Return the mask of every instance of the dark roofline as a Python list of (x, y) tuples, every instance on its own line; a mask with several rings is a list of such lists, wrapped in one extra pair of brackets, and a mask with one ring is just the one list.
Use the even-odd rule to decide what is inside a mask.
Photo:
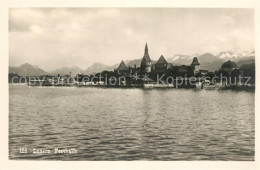
[(123, 60), (122, 60), (120, 64), (116, 70), (128, 70), (128, 68)]
[(192, 62), (191, 65), (200, 65), (199, 61), (198, 61), (197, 57), (194, 57)]
[(168, 64), (168, 63), (162, 54), (156, 63), (157, 64)]

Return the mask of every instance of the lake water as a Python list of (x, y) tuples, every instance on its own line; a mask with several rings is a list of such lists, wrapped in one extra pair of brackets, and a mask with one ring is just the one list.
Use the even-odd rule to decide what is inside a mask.
[[(10, 96), (9, 103), (9, 159), (33, 159), (72, 160), (236, 160), (241, 161), (254, 160), (255, 133), (254, 92), (240, 92), (228, 90), (207, 90), (177, 89), (157, 90), (106, 88), (48, 87), (31, 87), (19, 85), (9, 85), (9, 92)], [(60, 154), (54, 153), (54, 148), (65, 149), (76, 149), (78, 153), (70, 154)], [(52, 153), (36, 154), (32, 153), (33, 149), (49, 149)], [(26, 148), (28, 153), (20, 153), (20, 148)]]

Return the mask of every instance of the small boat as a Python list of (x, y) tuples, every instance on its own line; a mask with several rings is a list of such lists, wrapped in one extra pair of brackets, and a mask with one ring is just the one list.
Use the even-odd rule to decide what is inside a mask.
[(206, 82), (202, 84), (202, 89), (211, 90), (219, 89), (222, 87), (220, 85), (212, 82)]
[(143, 80), (143, 87), (146, 88), (153, 88), (154, 86), (154, 80), (153, 80), (149, 78), (143, 78), (142, 82)]
[(154, 83), (153, 86), (155, 88), (172, 88), (175, 86), (172, 84), (162, 84)]
[(143, 84), (143, 87), (146, 88), (153, 88), (155, 86), (152, 84), (148, 84), (147, 83)]
[(174, 88), (174, 85), (172, 84), (166, 84), (152, 83), (144, 83), (143, 87), (146, 88)]

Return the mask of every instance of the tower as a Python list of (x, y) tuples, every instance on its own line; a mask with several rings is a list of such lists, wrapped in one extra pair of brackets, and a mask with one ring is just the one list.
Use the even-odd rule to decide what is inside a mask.
[(118, 74), (125, 74), (129, 72), (130, 68), (128, 68), (123, 60), (122, 60), (119, 66), (116, 70)]
[(155, 71), (160, 72), (165, 72), (167, 69), (168, 62), (166, 61), (163, 55), (162, 54), (157, 62), (156, 61), (155, 67)]
[(141, 62), (141, 68), (142, 72), (147, 73), (151, 72), (151, 61), (148, 51), (148, 47), (146, 42), (144, 55)]
[(200, 63), (198, 61), (197, 57), (194, 57), (192, 62), (191, 65), (192, 69), (194, 73), (195, 74), (196, 74), (200, 72)]

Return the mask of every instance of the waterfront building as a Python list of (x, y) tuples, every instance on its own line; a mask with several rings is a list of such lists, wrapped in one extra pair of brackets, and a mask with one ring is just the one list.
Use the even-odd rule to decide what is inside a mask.
[(192, 72), (191, 66), (183, 65), (179, 65), (181, 66), (172, 66), (171, 69), (171, 73), (176, 77), (180, 77), (178, 76), (183, 77), (189, 77), (193, 75), (193, 70)]
[(224, 78), (222, 81), (226, 84), (229, 85), (231, 84), (236, 86), (240, 86), (249, 85), (249, 84), (253, 86), (255, 85), (255, 67), (254, 63), (242, 65), (241, 67), (237, 67), (239, 66), (234, 62), (230, 60), (229, 60), (222, 64), (222, 65), (217, 74), (218, 76), (222, 75), (222, 77), (230, 77), (230, 79), (227, 79), (226, 83)]
[(136, 67), (136, 64), (132, 67), (126, 65), (124, 61), (122, 60), (118, 68), (114, 70), (114, 74), (115, 73), (121, 76), (121, 75), (126, 77), (129, 84), (135, 84), (137, 83), (136, 76), (137, 74), (141, 81), (142, 79), (145, 75), (151, 76), (150, 77), (150, 78), (155, 80), (158, 73), (159, 74), (164, 74), (168, 76), (172, 76), (175, 77), (179, 76), (181, 77), (202, 76), (208, 74), (208, 72), (209, 71), (200, 69), (200, 64), (197, 57), (194, 57), (191, 63), (191, 65), (187, 65), (173, 66), (173, 63), (168, 63), (162, 54), (156, 62), (152, 61), (149, 54), (147, 42), (145, 45), (144, 54), (143, 58), (142, 58), (140, 63), (140, 67)]
[(172, 67), (172, 64), (167, 62), (163, 55), (161, 55), (157, 62), (154, 64), (154, 66), (153, 70), (160, 73), (166, 72), (166, 70)]
[(229, 74), (227, 75), (230, 76), (232, 71), (236, 69), (238, 69), (238, 67), (236, 63), (230, 60), (226, 61), (228, 62), (223, 63), (220, 69), (220, 72), (225, 73)]
[(191, 65), (187, 65), (173, 66), (171, 67), (172, 73), (173, 71), (176, 76), (186, 77), (195, 76), (202, 76), (208, 74), (208, 70), (206, 70), (200, 69), (200, 64), (197, 57), (194, 57), (192, 61)]
[(192, 63), (191, 62), (191, 67), (193, 71), (194, 76), (195, 75), (199, 73), (200, 71), (200, 63), (198, 61), (197, 57), (194, 57)]
[(141, 71), (144, 73), (150, 73), (152, 68), (152, 59), (151, 61), (148, 51), (148, 47), (146, 42), (144, 55), (141, 62)]
[(130, 66), (128, 68), (126, 65), (124, 61), (122, 60), (120, 64), (116, 70), (114, 71), (121, 75), (123, 75), (130, 74), (132, 70)]

